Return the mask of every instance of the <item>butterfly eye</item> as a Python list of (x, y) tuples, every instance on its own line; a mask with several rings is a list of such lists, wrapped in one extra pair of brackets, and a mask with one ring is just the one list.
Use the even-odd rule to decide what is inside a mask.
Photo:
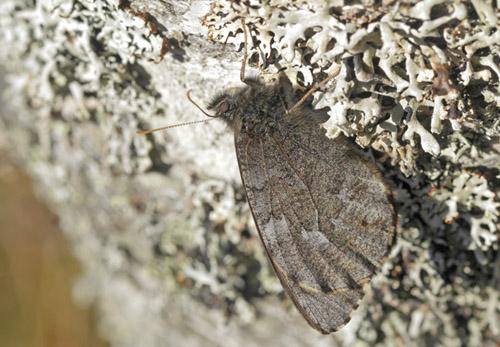
[(223, 101), (219, 104), (219, 111), (222, 113), (224, 113), (228, 111), (230, 107), (229, 102), (225, 100)]

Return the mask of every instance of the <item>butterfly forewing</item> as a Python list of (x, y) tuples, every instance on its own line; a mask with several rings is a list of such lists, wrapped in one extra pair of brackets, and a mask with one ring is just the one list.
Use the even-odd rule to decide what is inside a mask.
[(325, 137), (324, 132), (319, 126), (292, 127), (284, 122), (275, 125), (273, 131), (259, 137), (251, 138), (245, 133), (236, 134), (235, 142), (238, 160), (249, 203), (260, 235), (273, 266), (285, 289), (298, 309), (312, 326), (323, 333), (328, 333), (339, 329), (347, 322), (363, 295), (364, 288), (386, 256), (393, 241), (396, 219), (392, 206), (392, 195), (375, 170), (354, 151), (350, 151), (347, 143), (343, 138), (333, 142)]

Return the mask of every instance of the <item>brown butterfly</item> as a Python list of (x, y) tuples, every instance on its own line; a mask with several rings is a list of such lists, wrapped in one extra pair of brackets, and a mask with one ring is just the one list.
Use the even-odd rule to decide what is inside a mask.
[(303, 103), (320, 85), (336, 75), (333, 74), (312, 89), (297, 102), (290, 86), (265, 84), (256, 79), (245, 78), (245, 64), (247, 57), (246, 27), (243, 22), (245, 38), (245, 54), (240, 76), (246, 86), (219, 94), (210, 103), (207, 108), (216, 114), (207, 116), (223, 119), (235, 133), (235, 145), (241, 176), (256, 225), (270, 261), (284, 288), (299, 311), (312, 327), (325, 334), (338, 330), (348, 322), (363, 296), (366, 286), (386, 258), (395, 240), (397, 215), (393, 206), (394, 194), (373, 164), (366, 161), (345, 138), (340, 137), (332, 141), (327, 138), (315, 111)]

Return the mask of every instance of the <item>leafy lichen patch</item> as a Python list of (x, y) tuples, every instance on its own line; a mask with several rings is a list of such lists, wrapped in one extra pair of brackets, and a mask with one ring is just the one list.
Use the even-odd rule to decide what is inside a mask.
[[(488, 107), (499, 107), (499, 62), (498, 53), (500, 38), (497, 23), (498, 10), (487, 1), (462, 1), (444, 2), (440, 0), (412, 1), (361, 1), (349, 4), (343, 1), (228, 1), (215, 1), (213, 11), (204, 21), (210, 30), (210, 37), (221, 42), (229, 42), (240, 45), (243, 40), (239, 18), (244, 18), (250, 29), (261, 69), (276, 71), (284, 68), (289, 78), (297, 85), (310, 86), (318, 81), (321, 74), (332, 71), (332, 67), (354, 57), (354, 63), (343, 69), (335, 86), (325, 91), (317, 107), (337, 105), (330, 113), (331, 120), (325, 125), (330, 132), (336, 127), (349, 136), (357, 136), (361, 145), (373, 144), (392, 158), (394, 164), (399, 163), (406, 174), (412, 174), (420, 163), (402, 154), (411, 148), (417, 157), (422, 151), (436, 157), (446, 148), (454, 131), (462, 128), (469, 133), (481, 133), (495, 117), (485, 111), (484, 99), (489, 101)], [(410, 122), (386, 116), (409, 105), (413, 115)], [(477, 125), (473, 128), (469, 127), (471, 122)]]

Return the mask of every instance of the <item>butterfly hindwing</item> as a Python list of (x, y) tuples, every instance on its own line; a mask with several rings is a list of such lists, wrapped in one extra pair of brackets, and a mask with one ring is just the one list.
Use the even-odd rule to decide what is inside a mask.
[(350, 319), (364, 293), (364, 288), (387, 255), (392, 245), (395, 231), (396, 218), (392, 205), (392, 194), (371, 164), (363, 161), (355, 151), (345, 150), (350, 147), (344, 139), (329, 140), (319, 126), (291, 127), (284, 122), (276, 125), (274, 131), (257, 138), (250, 138), (246, 133), (239, 133), (235, 138), (236, 150), (242, 178), (253, 215), (260, 235), (273, 266), (285, 289), (301, 313), (314, 328), (326, 334), (339, 329)]

